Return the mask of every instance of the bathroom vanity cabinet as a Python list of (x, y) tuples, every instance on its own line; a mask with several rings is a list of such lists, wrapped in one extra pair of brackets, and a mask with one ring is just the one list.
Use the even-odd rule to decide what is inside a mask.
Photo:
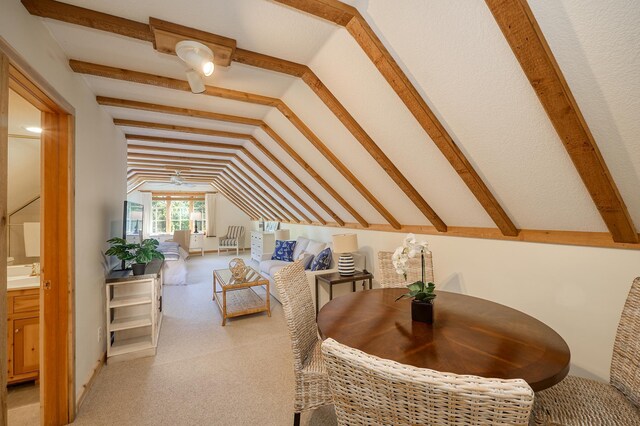
[(8, 323), (8, 384), (39, 379), (39, 288), (31, 288), (13, 290), (9, 289), (7, 293)]

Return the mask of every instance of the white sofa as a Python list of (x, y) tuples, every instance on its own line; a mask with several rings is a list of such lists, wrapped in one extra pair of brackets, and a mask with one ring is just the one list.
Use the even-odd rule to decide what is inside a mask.
[[(296, 245), (293, 258), (296, 259), (302, 251), (307, 251), (308, 247), (312, 254), (316, 255), (327, 247), (332, 248), (332, 259), (328, 270), (317, 271), (305, 270), (314, 303), (315, 305), (315, 275), (337, 272), (337, 264), (338, 256), (333, 251), (332, 243), (326, 243), (313, 240), (303, 237), (298, 237), (296, 241)], [(259, 263), (259, 270), (262, 275), (269, 279), (270, 283), (270, 294), (280, 302), (280, 297), (276, 288), (274, 280), (275, 273), (285, 266), (290, 265), (291, 262), (271, 259), (273, 253), (264, 253), (262, 259)], [(356, 261), (356, 268), (361, 269), (364, 261), (364, 256), (359, 255), (354, 253), (354, 258)], [(328, 300), (328, 290), (321, 287), (320, 292), (321, 301), (325, 304)], [(350, 292), (350, 286), (344, 286), (349, 288)]]

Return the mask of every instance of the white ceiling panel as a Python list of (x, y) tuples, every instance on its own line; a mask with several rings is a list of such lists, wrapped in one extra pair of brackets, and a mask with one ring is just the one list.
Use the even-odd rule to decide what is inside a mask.
[(290, 60), (303, 63), (307, 62), (322, 45), (329, 34), (335, 29), (334, 25), (300, 13), (294, 10), (273, 2), (262, 0), (204, 0), (172, 1), (138, 0), (134, 2), (125, 0), (75, 0), (64, 2), (146, 23), (150, 16), (235, 39), (239, 47)]
[(533, 90), (485, 3), (457, 0), (445, 2), (413, 0), (400, 3), (370, 0), (366, 14), (381, 37), (445, 125), (468, 158), (518, 226), (523, 228), (598, 231), (606, 230), (603, 222)]

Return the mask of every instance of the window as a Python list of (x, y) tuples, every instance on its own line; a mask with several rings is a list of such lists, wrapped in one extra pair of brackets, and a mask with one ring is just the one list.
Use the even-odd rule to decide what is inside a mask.
[[(152, 234), (169, 234), (176, 230), (185, 230), (189, 229), (194, 232), (197, 224), (198, 232), (203, 233), (206, 227), (205, 202), (203, 198), (195, 196), (174, 195), (158, 196), (152, 198), (152, 206), (151, 229)], [(201, 213), (202, 220), (192, 220), (192, 215), (195, 211)]]
[(157, 234), (166, 233), (167, 231), (166, 227), (167, 223), (166, 219), (167, 215), (167, 200), (153, 200), (152, 203), (151, 231), (152, 234)]
[(171, 216), (170, 224), (171, 228), (170, 231), (172, 232), (176, 230), (185, 230), (190, 229), (190, 202), (182, 200), (171, 200), (170, 211), (170, 218)]

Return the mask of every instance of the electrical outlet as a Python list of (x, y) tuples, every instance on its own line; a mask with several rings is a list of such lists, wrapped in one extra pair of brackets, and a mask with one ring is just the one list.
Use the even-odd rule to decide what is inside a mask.
[(103, 331), (102, 327), (99, 327), (98, 330), (98, 342), (101, 342), (102, 340), (103, 335)]

